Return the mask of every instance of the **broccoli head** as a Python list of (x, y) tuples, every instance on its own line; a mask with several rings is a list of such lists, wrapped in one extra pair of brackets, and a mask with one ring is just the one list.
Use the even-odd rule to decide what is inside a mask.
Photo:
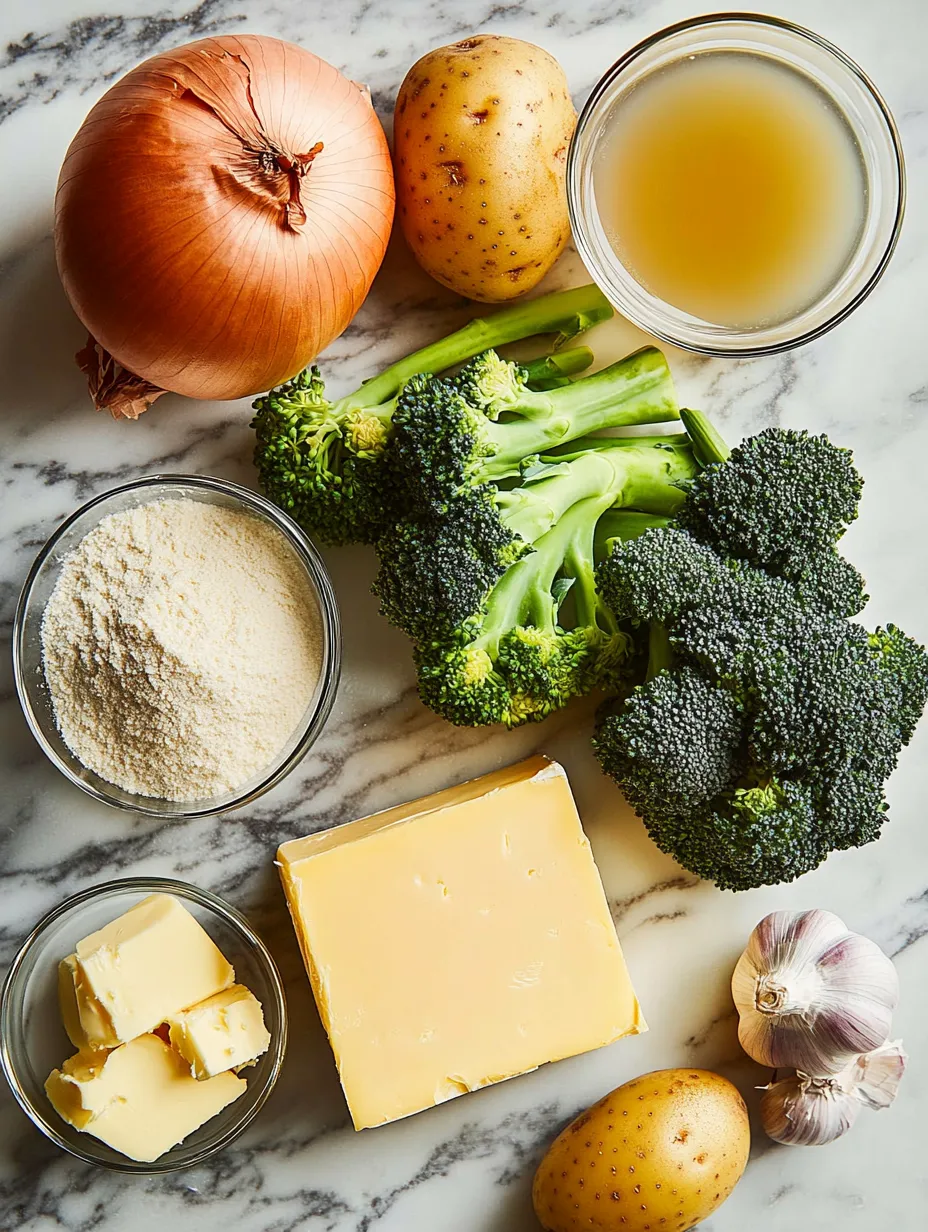
[[(830, 852), (877, 839), (886, 814), (884, 787), (928, 700), (928, 655), (893, 625), (870, 633), (850, 619), (865, 603), (862, 578), (835, 551), (834, 543), (855, 511), (860, 484), (846, 454), (821, 438), (771, 429), (707, 468), (692, 484), (686, 504), (673, 523), (616, 543), (598, 570), (599, 592), (617, 617), (649, 629), (658, 660), (648, 678), (602, 719), (595, 744), (603, 768), (620, 783), (657, 844), (692, 871), (726, 888), (741, 889), (793, 879), (819, 864)], [(822, 512), (817, 529), (809, 532), (807, 499), (814, 490)]]
[[(456, 628), (419, 637), (414, 654), (421, 698), (433, 710), (453, 723), (470, 726), (503, 723), (511, 727), (542, 719), (600, 683), (610, 682), (632, 651), (632, 641), (594, 592), (592, 546), (596, 520), (606, 498), (594, 495), (576, 503), (493, 586), (478, 611)], [(569, 623), (562, 614), (569, 595), (577, 623)]]
[(680, 486), (696, 473), (691, 449), (677, 437), (585, 441), (588, 447), (566, 457), (536, 458), (519, 487), (487, 493), (487, 484), (414, 522), (407, 519), (377, 545), (382, 565), (376, 586), (385, 614), (413, 637), (421, 697), (434, 711), (460, 725), (502, 722), (510, 726), (541, 719), (594, 688), (619, 689), (636, 659), (637, 645), (628, 628), (615, 618), (596, 588), (595, 558), (598, 521), (608, 511), (638, 504), (673, 512), (684, 499)]
[(734, 787), (717, 797), (705, 810), (675, 822), (654, 817), (648, 825), (650, 835), (660, 849), (673, 856), (696, 875), (715, 882), (722, 889), (740, 890), (757, 886), (791, 881), (821, 864), (831, 845), (823, 840), (815, 806), (807, 787), (798, 782), (770, 780)]
[(319, 368), (311, 367), (255, 401), (252, 425), (256, 434), (255, 460), (261, 485), (266, 495), (301, 525), (331, 543), (370, 542), (392, 513), (388, 468), (382, 464), (388, 438), (391, 407), (341, 411), (326, 399)]

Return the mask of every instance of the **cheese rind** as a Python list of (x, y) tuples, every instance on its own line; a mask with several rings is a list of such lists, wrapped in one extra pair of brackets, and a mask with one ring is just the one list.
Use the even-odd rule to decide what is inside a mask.
[(183, 1060), (161, 1038), (147, 1033), (109, 1052), (97, 1051), (75, 1054), (49, 1075), (44, 1088), (52, 1104), (64, 1120), (138, 1162), (153, 1162), (245, 1092), (247, 1083), (230, 1072), (200, 1082), (193, 1078)]
[(144, 899), (113, 922), (79, 942), (73, 957), (65, 960), (72, 972), (80, 1027), (85, 1042), (90, 1048), (110, 1048), (153, 1030), (168, 1017), (234, 984), (234, 970), (193, 915), (173, 895), (156, 893)]
[(261, 1004), (248, 989), (240, 985), (234, 985), (187, 1009), (168, 1017), (170, 1045), (183, 1059), (196, 1079), (203, 1080), (225, 1071), (252, 1063), (267, 1050), (271, 1037), (265, 1025)]
[(281, 876), (320, 1014), (329, 1036), (354, 1124), (360, 1129), (402, 1117), (469, 1091), (646, 1029), (627, 972), (600, 878), (562, 768), (539, 756), (429, 798), (281, 846), (278, 855)]

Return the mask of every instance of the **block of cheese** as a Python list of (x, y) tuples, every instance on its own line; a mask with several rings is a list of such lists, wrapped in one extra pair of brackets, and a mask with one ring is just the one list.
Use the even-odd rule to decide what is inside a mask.
[(197, 1004), (167, 1018), (170, 1045), (184, 1060), (195, 1078), (202, 1080), (227, 1070), (250, 1064), (266, 1051), (270, 1043), (270, 1035), (265, 1026), (261, 1004), (248, 989), (240, 985), (234, 985)]
[[(78, 943), (74, 955), (65, 959), (63, 965), (71, 975), (82, 1039), (72, 1041), (93, 1048), (110, 1048), (153, 1030), (170, 1016), (234, 984), (234, 971), (207, 933), (180, 901), (169, 894), (154, 894), (139, 902), (122, 916)], [(60, 968), (59, 990), (64, 1024), (74, 1017), (69, 994), (63, 990), (67, 979)]]
[(186, 1063), (158, 1036), (146, 1033), (107, 1053), (101, 1050), (76, 1054), (51, 1073), (44, 1086), (51, 1103), (62, 1118), (79, 1130), (87, 1132), (133, 1160), (153, 1162), (245, 1092), (246, 1081), (226, 1072), (201, 1083), (192, 1077)]
[(645, 1030), (601, 883), (563, 768), (541, 756), (374, 816), (282, 845), (277, 854), (283, 885), (321, 1018), (327, 1030), (355, 1127), (361, 1129), (403, 1117), (461, 1094)]

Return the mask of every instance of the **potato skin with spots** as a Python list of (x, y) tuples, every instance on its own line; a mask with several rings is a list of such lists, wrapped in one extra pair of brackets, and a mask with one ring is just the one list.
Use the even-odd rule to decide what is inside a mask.
[(577, 1232), (582, 1229), (604, 1232), (683, 1232), (706, 1218), (729, 1196), (745, 1169), (751, 1138), (747, 1110), (738, 1090), (724, 1077), (701, 1069), (670, 1069), (648, 1073), (616, 1089), (571, 1123), (554, 1142), (536, 1172), (533, 1189), (534, 1210), (547, 1232)]
[(566, 156), (577, 119), (563, 71), (551, 54), (529, 43), (508, 37), (480, 35), (432, 51), (410, 68), (397, 97), (394, 121), (394, 154), (398, 217), (405, 237), (421, 266), (439, 282), (466, 297), (483, 302), (503, 302), (529, 291), (548, 272), (570, 236), (565, 183)]

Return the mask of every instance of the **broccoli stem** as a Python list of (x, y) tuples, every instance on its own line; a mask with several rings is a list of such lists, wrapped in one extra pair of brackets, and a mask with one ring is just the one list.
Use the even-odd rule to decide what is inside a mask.
[(540, 456), (543, 463), (569, 461), (591, 450), (606, 450), (654, 446), (660, 448), (679, 451), (692, 459), (694, 447), (685, 431), (660, 435), (626, 435), (622, 436), (604, 435), (584, 437), (573, 439), (551, 449), (549, 453)]
[(614, 507), (639, 509), (645, 514), (670, 516), (683, 504), (686, 497), (683, 485), (694, 477), (695, 467), (689, 446), (669, 449), (651, 444), (647, 437), (642, 444), (631, 438), (619, 449), (608, 437), (592, 443), (603, 448), (592, 448), (571, 459), (564, 459), (552, 474), (498, 495), (497, 502), (501, 519), (509, 530), (531, 544), (559, 521), (577, 502), (592, 497), (605, 496), (604, 510)]
[(681, 407), (680, 417), (692, 442), (695, 455), (700, 464), (704, 467), (714, 463), (726, 462), (730, 456), (731, 451), (715, 427), (702, 412)]
[(672, 380), (664, 355), (654, 348), (646, 348), (596, 373), (571, 382), (568, 386), (545, 392), (526, 393), (517, 404), (507, 408), (507, 417), (498, 421), (487, 420), (486, 434), (494, 450), (479, 471), (480, 480), (493, 480), (517, 473), (522, 460), (537, 453), (543, 453), (565, 440), (581, 437), (605, 428), (677, 420), (679, 416)]
[(527, 383), (536, 390), (543, 390), (557, 388), (569, 383), (570, 377), (590, 367), (594, 358), (592, 350), (587, 347), (579, 347), (526, 361), (522, 366), (525, 370)]
[(671, 667), (673, 660), (673, 653), (668, 633), (663, 624), (655, 621), (649, 625), (649, 655), (646, 681), (651, 680), (662, 671)]
[(599, 519), (609, 513), (601, 510), (593, 520), (587, 519), (571, 539), (565, 554), (565, 573), (575, 580), (568, 597), (572, 599), (577, 625), (597, 628), (610, 635), (615, 635), (619, 628), (618, 621), (598, 594), (595, 579), (595, 543)]
[(520, 303), (488, 316), (475, 318), (460, 330), (401, 359), (334, 405), (334, 413), (339, 414), (381, 406), (395, 398), (409, 378), (419, 373), (438, 373), (488, 350), (538, 334), (557, 333), (559, 343), (612, 316), (614, 311), (598, 288), (591, 284), (580, 288), (544, 296), (532, 301)]
[(610, 555), (615, 545), (637, 538), (647, 530), (665, 528), (672, 520), (666, 515), (651, 514), (635, 511), (611, 509), (604, 514), (597, 525), (596, 539), (594, 547), (595, 559), (602, 560)]
[(502, 633), (524, 623), (527, 617), (541, 631), (553, 632), (557, 619), (557, 607), (551, 591), (560, 569), (574, 579), (573, 596), (578, 625), (595, 625), (611, 633), (618, 627), (595, 591), (594, 548), (598, 520), (614, 507), (641, 506), (658, 514), (670, 513), (686, 496), (675, 484), (694, 475), (690, 451), (669, 451), (648, 445), (637, 448), (593, 450), (569, 462), (555, 474), (514, 492), (500, 494), (501, 517), (507, 527), (532, 544), (534, 550), (511, 566), (490, 593), (485, 624), (487, 631), (478, 644), (495, 658)]
[(592, 535), (598, 517), (610, 504), (614, 494), (606, 492), (577, 501), (556, 524), (535, 542), (533, 551), (511, 566), (493, 589), (488, 599), (484, 623), (485, 632), (474, 644), (496, 659), (501, 639), (510, 629), (529, 623), (541, 632), (554, 634), (557, 624), (557, 606), (552, 591), (556, 577), (563, 567), (573, 544), (587, 531)]

